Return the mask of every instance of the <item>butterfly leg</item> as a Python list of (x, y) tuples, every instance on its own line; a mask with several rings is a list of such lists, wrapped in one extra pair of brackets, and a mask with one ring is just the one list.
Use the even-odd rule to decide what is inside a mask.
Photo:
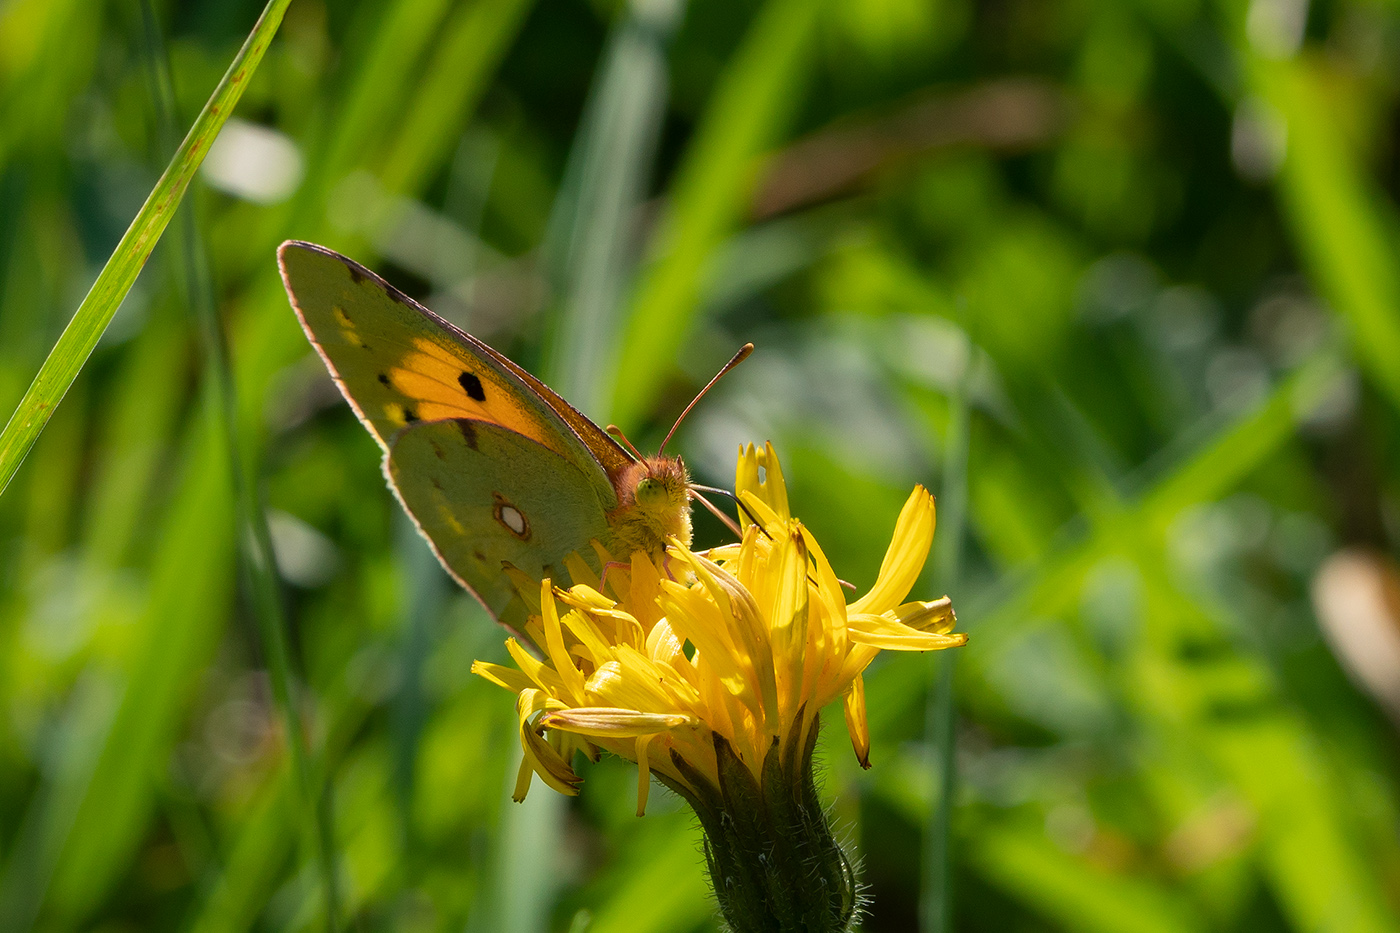
[[(608, 561), (604, 565), (600, 579), (598, 589), (601, 594), (606, 586), (609, 571), (613, 568), (624, 568), (630, 571), (632, 565), (628, 562), (620, 561)], [(614, 592), (615, 597), (621, 595)]]

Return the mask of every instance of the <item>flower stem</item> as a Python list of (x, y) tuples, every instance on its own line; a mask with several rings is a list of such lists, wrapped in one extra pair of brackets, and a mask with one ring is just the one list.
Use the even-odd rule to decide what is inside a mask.
[(733, 933), (843, 933), (850, 929), (859, 902), (852, 865), (834, 837), (814, 782), (812, 760), (818, 728), (815, 719), (805, 738), (791, 737), (785, 748), (776, 738), (763, 761), (760, 780), (735, 754), (729, 743), (717, 734), (714, 740), (720, 787), (715, 786), (676, 753), (671, 759), (695, 791), (670, 781), (665, 782), (689, 801), (704, 829), (707, 862), (721, 914)]

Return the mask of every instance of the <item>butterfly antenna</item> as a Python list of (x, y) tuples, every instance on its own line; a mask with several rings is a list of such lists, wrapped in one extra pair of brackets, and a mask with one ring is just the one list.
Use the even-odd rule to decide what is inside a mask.
[(720, 379), (739, 364), (753, 351), (754, 347), (753, 343), (747, 343), (732, 357), (697, 395), (676, 420), (658, 450), (658, 456), (662, 453), (683, 420), (695, 406)]
[(733, 532), (736, 537), (742, 539), (743, 533), (736, 522), (702, 495), (695, 491), (693, 484), (690, 488), (690, 496), (699, 502), (729, 529)]
[(606, 429), (606, 433), (619, 440), (626, 450), (633, 456), (634, 460), (640, 461), (644, 458), (637, 449), (618, 426), (614, 424), (609, 424)]
[(729, 490), (692, 483), (688, 485), (690, 489), (724, 496), (734, 501), (736, 505), (766, 537), (767, 533), (760, 521), (742, 500)]
[[(696, 491), (699, 490), (725, 496), (732, 499), (764, 536), (771, 538), (767, 531), (743, 501), (733, 493), (724, 489), (691, 483), (689, 487), (691, 497), (702, 503), (707, 509), (724, 523), (734, 534), (742, 539), (742, 532), (732, 520)], [(855, 592), (856, 587), (849, 582), (838, 578), (838, 585)], [(808, 579), (813, 585), (818, 585), (818, 581), (809, 572)]]

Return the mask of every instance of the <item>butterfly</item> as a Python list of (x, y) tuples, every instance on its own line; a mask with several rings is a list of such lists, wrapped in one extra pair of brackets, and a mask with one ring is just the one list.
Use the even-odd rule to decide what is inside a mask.
[[(621, 561), (639, 550), (659, 560), (672, 536), (688, 546), (691, 539), (691, 501), (697, 489), (680, 457), (661, 454), (648, 458), (628, 449), (532, 375), (490, 347), (425, 308), (358, 263), (327, 248), (300, 241), (286, 241), (277, 251), (283, 282), (302, 327), (353, 410), (384, 451), (383, 468), (390, 486), (448, 573), (507, 627), (522, 630), (527, 611), (505, 568), (513, 567), (537, 579), (560, 579), (566, 554), (590, 555), (593, 540)], [(747, 344), (710, 384), (743, 359), (753, 347)]]

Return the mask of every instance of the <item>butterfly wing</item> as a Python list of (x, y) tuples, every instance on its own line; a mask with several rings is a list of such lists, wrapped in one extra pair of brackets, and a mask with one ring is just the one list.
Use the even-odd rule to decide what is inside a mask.
[(606, 510), (594, 481), (564, 457), (529, 437), (489, 422), (460, 418), (411, 425), (397, 433), (390, 445), (385, 470), (401, 501), (444, 564), (502, 623), (520, 631), (525, 619), (524, 607), (501, 567), (506, 560), (534, 578), (565, 581), (563, 557), (574, 550), (590, 559), (589, 540), (608, 538)]
[(335, 252), (313, 244), (290, 240), (278, 250), (284, 283), (303, 327), (357, 415), (386, 450), (395, 432), (413, 423), (463, 417), (501, 425), (543, 445), (593, 477), (600, 495), (614, 496), (609, 478), (624, 469), (630, 458), (601, 429), (523, 369), (398, 291), (368, 269)]
[(574, 550), (590, 558), (590, 539), (611, 540), (607, 514), (618, 505), (612, 476), (623, 472), (630, 459), (603, 431), (523, 369), (415, 302), (354, 261), (314, 244), (289, 241), (278, 250), (283, 280), (302, 326), (350, 405), (386, 452), (385, 470), (392, 487), (448, 571), (506, 625), (522, 629), (525, 610), (501, 567), (506, 560), (531, 576), (561, 579), (563, 557)]

